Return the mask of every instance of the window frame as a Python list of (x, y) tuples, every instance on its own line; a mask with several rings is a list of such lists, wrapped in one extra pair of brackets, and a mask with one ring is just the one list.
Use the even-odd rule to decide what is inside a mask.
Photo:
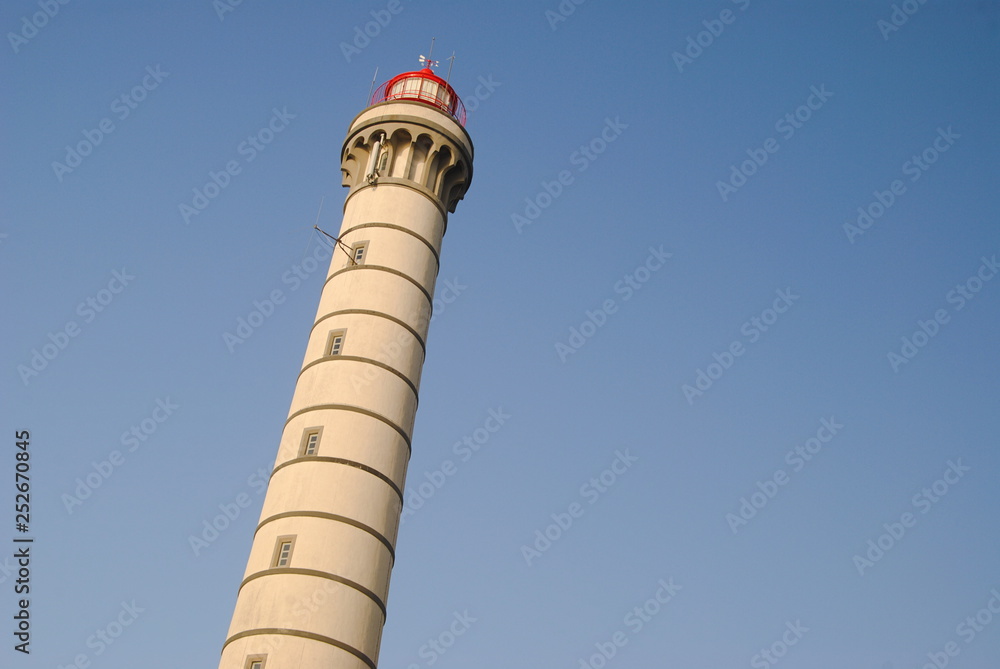
[[(356, 243), (351, 246), (352, 251), (351, 254), (351, 265), (354, 266), (365, 264), (368, 248), (369, 250), (369, 240), (365, 240)], [(357, 256), (359, 251), (361, 252), (361, 258), (359, 261)]]
[[(299, 455), (302, 456), (315, 456), (318, 452), (318, 447), (322, 439), (323, 426), (318, 426), (316, 427), (310, 427), (303, 430), (302, 438), (300, 442)], [(315, 449), (311, 454), (309, 451), (310, 438), (315, 435)]]
[[(345, 343), (346, 343), (346, 329), (340, 329), (336, 330), (331, 330), (328, 335), (324, 353), (325, 356), (329, 356), (342, 355)], [(341, 337), (341, 340), (338, 351), (334, 352), (334, 345), (337, 337)]]
[[(247, 656), (244, 665), (245, 669), (265, 669), (266, 666), (267, 654), (256, 654)], [(255, 666), (256, 662), (260, 665)]]
[[(271, 563), (271, 568), (286, 568), (290, 566), (292, 556), (293, 556), (296, 539), (296, 535), (285, 535), (277, 537)], [(286, 544), (289, 546), (287, 554), (285, 557), (285, 563), (281, 564), (283, 548)]]

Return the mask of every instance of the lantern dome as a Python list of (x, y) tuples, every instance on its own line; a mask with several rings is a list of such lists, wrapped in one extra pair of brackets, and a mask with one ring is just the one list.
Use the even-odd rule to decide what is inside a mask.
[(466, 111), (464, 105), (449, 83), (434, 74), (429, 66), (419, 70), (400, 74), (385, 82), (376, 89), (371, 98), (369, 105), (398, 100), (415, 101), (431, 105), (447, 113), (464, 127), (466, 120)]

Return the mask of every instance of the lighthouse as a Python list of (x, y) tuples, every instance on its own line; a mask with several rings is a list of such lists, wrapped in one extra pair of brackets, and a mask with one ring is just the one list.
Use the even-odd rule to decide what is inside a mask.
[(298, 377), (221, 659), (219, 669), (376, 669), (399, 521), (440, 253), (448, 216), (467, 192), (472, 176), (473, 145), (465, 127), (465, 108), (451, 86), (432, 71), (433, 62), (420, 58), (427, 67), (393, 77), (376, 89), (367, 106), (351, 121), (341, 153), (342, 185), (348, 189), (343, 218)]

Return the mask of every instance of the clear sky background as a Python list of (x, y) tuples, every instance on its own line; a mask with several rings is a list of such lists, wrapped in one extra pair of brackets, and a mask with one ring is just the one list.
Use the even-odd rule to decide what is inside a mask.
[[(340, 148), (349, 122), (363, 108), (376, 65), (379, 82), (413, 68), (436, 36), (435, 59), (458, 53), (450, 80), (467, 104), (476, 154), (472, 189), (449, 220), (438, 287), (441, 307), (431, 327), (407, 487), (413, 511), (400, 530), (380, 667), (603, 667), (598, 648), (620, 641), (606, 666), (705, 669), (775, 666), (760, 651), (773, 648), (782, 669), (919, 669), (950, 647), (955, 669), (994, 669), (1000, 660), (1000, 604), (998, 344), (1000, 294), (998, 212), (1000, 5), (988, 0), (904, 2), (895, 18), (892, 2), (562, 2), (490, 2), (246, 2), (222, 12), (209, 1), (70, 1), (33, 31), (37, 0), (11, 0), (1, 5), (3, 101), (0, 273), (4, 287), (0, 556), (13, 553), (15, 430), (31, 433), (31, 656), (14, 652), (12, 561), (0, 571), (2, 666), (68, 668), (80, 655), (95, 668), (215, 667), (228, 626), (263, 498), (258, 470), (269, 473), (320, 292), (325, 267), (290, 278), (323, 248), (312, 227), (324, 197), (320, 227), (335, 232), (341, 223)], [(179, 211), (231, 160), (240, 170), (194, 216)], [(224, 340), (275, 290), (282, 300), (241, 344)], [(124, 604), (142, 609), (109, 646), (94, 636), (121, 615)], [(442, 654), (427, 644), (449, 630), (456, 613), (475, 621)], [(240, 145), (272, 122), (282, 130), (253, 153)], [(425, 484), (450, 459), (456, 471), (437, 488)], [(495, 433), (482, 432), (491, 410), (509, 416)], [(485, 442), (474, 454), (454, 446), (467, 437)], [(67, 145), (90, 153), (67, 162)]]

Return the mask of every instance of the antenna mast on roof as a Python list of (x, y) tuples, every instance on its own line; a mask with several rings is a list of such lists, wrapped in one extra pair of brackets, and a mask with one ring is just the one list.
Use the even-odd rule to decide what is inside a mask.
[(438, 66), (439, 62), (431, 59), (433, 51), (434, 42), (436, 39), (436, 37), (432, 39), (431, 48), (427, 57), (426, 57), (421, 54), (419, 57), (419, 62), (427, 68), (430, 69)]
[(450, 76), (454, 63), (456, 56), (454, 50), (452, 56), (446, 59), (450, 61), (448, 72), (446, 78), (446, 83), (450, 83)]
[(365, 101), (366, 107), (371, 101), (372, 94), (377, 77), (378, 67), (376, 67), (370, 87), (368, 97)]

